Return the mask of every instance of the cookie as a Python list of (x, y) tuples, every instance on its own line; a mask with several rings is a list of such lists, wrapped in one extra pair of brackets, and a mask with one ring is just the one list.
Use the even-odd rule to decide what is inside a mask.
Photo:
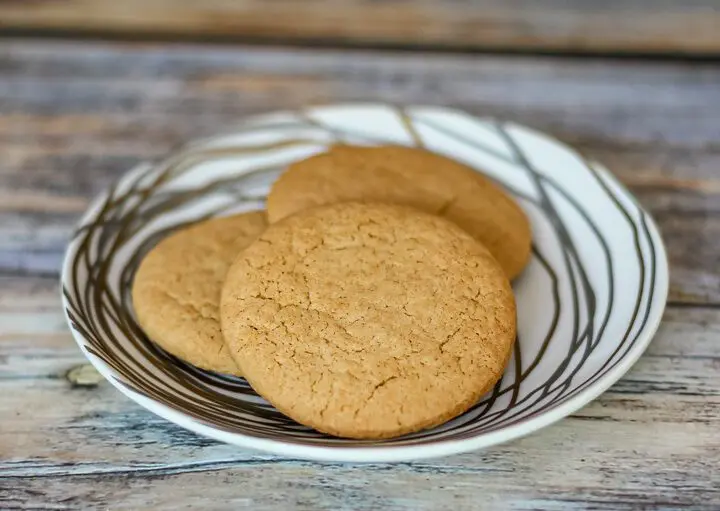
[(293, 164), (274, 184), (267, 200), (268, 219), (272, 223), (297, 212), (315, 206), (353, 200), (393, 203), (410, 206), (441, 216), (458, 225), (486, 246), (499, 262), (510, 279), (518, 275), (529, 260), (531, 241), (530, 225), (522, 209), (498, 186), (489, 179), (471, 168), (451, 159), (423, 149), (397, 146), (364, 147), (339, 145), (326, 152)]
[(500, 379), (510, 355), (516, 332), (515, 304), (511, 287), (501, 267), (482, 244), (445, 219), (399, 205), (348, 203), (308, 209), (272, 225), (237, 258), (228, 272), (221, 297), (221, 325), (230, 353), (254, 389), (285, 414), (303, 424), (332, 435), (354, 438), (389, 438), (438, 425), (466, 411)]
[(240, 374), (224, 343), (220, 329), (219, 314), (220, 293), (225, 275), (234, 258), (266, 228), (266, 220), (263, 212), (252, 212), (200, 222), (171, 234), (151, 250), (142, 261), (134, 278), (132, 293), (133, 305), (138, 322), (149, 338), (170, 353), (196, 366), (221, 373)]

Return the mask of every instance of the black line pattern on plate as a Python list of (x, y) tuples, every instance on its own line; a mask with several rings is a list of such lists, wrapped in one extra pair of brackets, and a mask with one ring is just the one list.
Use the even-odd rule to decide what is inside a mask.
[[(280, 413), (254, 393), (245, 380), (200, 370), (173, 357), (148, 340), (135, 321), (129, 297), (129, 286), (141, 257), (167, 233), (192, 221), (218, 215), (242, 205), (257, 206), (258, 198), (244, 192), (243, 186), (254, 176), (277, 172), (277, 165), (256, 168), (188, 190), (172, 188), (176, 180), (202, 163), (219, 159), (333, 142), (383, 143), (375, 137), (327, 126), (305, 112), (288, 121), (251, 125), (245, 129), (282, 133), (289, 128), (314, 130), (312, 136), (258, 145), (210, 148), (197, 143), (187, 147), (171, 158), (112, 187), (96, 206), (97, 213), (75, 232), (71, 270), (63, 290), (72, 327), (85, 339), (84, 348), (122, 376), (118, 382), (135, 392), (166, 405), (212, 427), (244, 435), (314, 445), (362, 446), (368, 442), (327, 437), (300, 425)], [(432, 129), (473, 150), (498, 159), (528, 175), (540, 199), (510, 188), (510, 192), (530, 208), (536, 208), (553, 227), (562, 255), (563, 269), (558, 273), (538, 246), (533, 246), (533, 258), (550, 280), (553, 311), (550, 325), (534, 355), (522, 351), (522, 338), (515, 344), (512, 382), (507, 372), (490, 394), (461, 416), (437, 428), (382, 442), (382, 445), (412, 445), (467, 438), (516, 424), (556, 406), (588, 387), (617, 366), (637, 340), (649, 318), (657, 269), (654, 245), (643, 210), (634, 204), (640, 216), (640, 229), (627, 208), (590, 163), (585, 166), (632, 229), (640, 272), (635, 308), (625, 334), (603, 366), (577, 382), (585, 364), (602, 340), (614, 303), (613, 263), (611, 251), (588, 211), (551, 178), (536, 170), (507, 126), (497, 123), (493, 127), (507, 146), (509, 156), (423, 116), (415, 119), (409, 111), (396, 111), (411, 140), (422, 145), (421, 128)], [(607, 266), (608, 292), (606, 310), (598, 310), (598, 300), (580, 254), (553, 201), (560, 197), (582, 218), (600, 246)], [(530, 380), (552, 344), (564, 310), (571, 310), (572, 334), (565, 356), (545, 380), (529, 389)], [(230, 199), (188, 220), (179, 221), (143, 236), (144, 226), (181, 207), (193, 206), (220, 192)], [(561, 301), (562, 274), (569, 285), (570, 308)], [(649, 248), (651, 261), (646, 271), (642, 239)], [(129, 256), (120, 253), (132, 249)]]

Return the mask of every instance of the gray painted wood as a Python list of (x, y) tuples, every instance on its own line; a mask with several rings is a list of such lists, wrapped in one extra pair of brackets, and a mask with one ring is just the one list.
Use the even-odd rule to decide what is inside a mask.
[[(717, 142), (720, 113), (720, 66), (704, 64), (471, 56), (165, 45), (87, 44), (4, 41), (0, 46), (0, 509), (154, 508), (353, 509), (608, 509), (675, 508), (718, 509), (720, 501), (720, 283), (717, 273), (720, 245), (720, 147)], [(198, 437), (142, 410), (104, 382), (70, 382), (67, 372), (85, 362), (65, 325), (56, 280), (66, 238), (91, 197), (139, 160), (159, 157), (185, 140), (217, 131), (249, 113), (314, 103), (365, 99), (454, 105), (472, 112), (503, 116), (551, 132), (608, 164), (656, 216), (668, 245), (672, 275), (671, 303), (657, 338), (631, 372), (596, 401), (569, 418), (524, 439), (481, 452), (416, 463), (363, 466), (313, 463), (257, 454)]]

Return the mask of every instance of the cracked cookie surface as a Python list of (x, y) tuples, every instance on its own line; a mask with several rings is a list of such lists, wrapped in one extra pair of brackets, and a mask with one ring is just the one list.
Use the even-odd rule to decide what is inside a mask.
[(338, 145), (325, 152), (291, 165), (273, 186), (267, 200), (268, 219), (272, 223), (299, 211), (315, 206), (347, 201), (363, 201), (384, 202), (409, 206), (444, 217), (458, 225), (486, 246), (499, 262), (510, 279), (518, 275), (526, 265), (530, 255), (531, 235), (529, 222), (523, 211), (506, 192), (488, 178), (459, 162), (423, 149), (400, 146), (363, 147), (344, 145)]
[(499, 380), (511, 353), (516, 330), (515, 303), (507, 277), (487, 249), (450, 221), (410, 208), (383, 204), (344, 203), (306, 210), (272, 225), (235, 260), (227, 275), (221, 298), (221, 327), (231, 354), (254, 389), (284, 413), (299, 422), (331, 435), (356, 438), (388, 438), (435, 426), (466, 411)]
[(201, 368), (223, 373), (241, 375), (229, 353), (220, 332), (219, 306), (221, 287), (228, 269), (238, 253), (264, 231), (266, 225), (265, 212), (253, 212), (207, 220), (175, 232), (156, 245), (143, 259), (134, 278), (132, 292), (133, 304), (138, 322), (150, 339), (172, 354)]

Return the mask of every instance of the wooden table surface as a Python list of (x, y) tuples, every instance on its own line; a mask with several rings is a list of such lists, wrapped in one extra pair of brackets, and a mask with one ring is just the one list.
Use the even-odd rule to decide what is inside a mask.
[[(720, 128), (720, 63), (696, 61), (550, 57), (336, 49), (17, 39), (0, 39), (0, 509), (131, 509), (197, 507), (209, 509), (613, 509), (720, 509)], [(245, 451), (194, 435), (145, 411), (104, 382), (70, 383), (67, 372), (85, 362), (63, 320), (57, 273), (70, 232), (91, 198), (137, 162), (159, 157), (186, 140), (215, 132), (248, 114), (311, 104), (353, 100), (440, 104), (511, 119), (554, 134), (609, 166), (655, 216), (666, 240), (671, 266), (671, 298), (661, 327), (649, 350), (626, 376), (601, 397), (572, 416), (526, 438), (479, 452), (422, 462), (372, 465), (320, 464)]]
[(628, 53), (717, 55), (720, 50), (720, 3), (716, 0), (572, 0), (472, 0), (271, 0), (0, 0), (0, 29), (20, 33), (30, 30), (56, 34), (109, 33), (125, 37), (148, 36), (185, 37), (255, 41), (282, 40), (326, 45), (363, 46), (443, 47), (447, 49), (490, 49), (514, 51), (613, 52)]

